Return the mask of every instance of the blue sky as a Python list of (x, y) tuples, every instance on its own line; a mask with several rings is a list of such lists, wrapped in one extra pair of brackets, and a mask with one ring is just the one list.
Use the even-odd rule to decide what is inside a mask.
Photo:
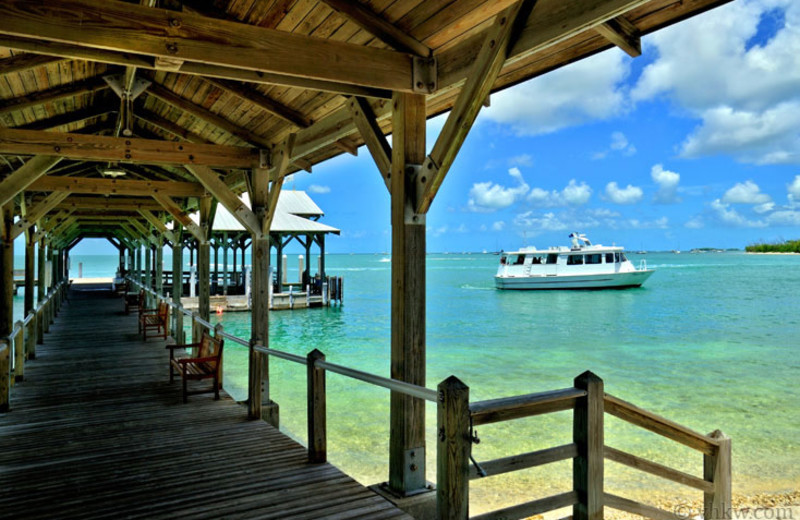
[[(583, 232), (596, 242), (621, 244), (631, 249), (689, 249), (695, 247), (741, 247), (757, 241), (800, 238), (800, 3), (795, 0), (739, 0), (643, 38), (643, 55), (633, 60), (616, 48), (491, 96), (491, 107), (483, 109), (428, 214), (428, 251), (477, 251), (566, 244), (571, 231)], [(301, 173), (288, 180), (283, 189), (306, 189), (327, 214), (322, 221), (341, 229), (343, 234), (328, 241), (328, 252), (377, 252), (390, 250), (389, 195), (365, 147), (357, 157), (343, 156), (314, 167), (313, 174)], [(428, 123), (429, 150), (445, 119), (438, 117)], [(79, 246), (75, 253), (96, 253), (97, 245)]]

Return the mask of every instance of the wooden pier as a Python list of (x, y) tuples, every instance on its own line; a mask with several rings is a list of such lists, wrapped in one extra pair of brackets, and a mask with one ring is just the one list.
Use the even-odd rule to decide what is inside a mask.
[(43, 345), (37, 348), (36, 360), (26, 363), (25, 381), (15, 384), (11, 412), (0, 416), (0, 502), (4, 518), (49, 519), (125, 517), (130, 518), (337, 518), (404, 519), (409, 517), (329, 464), (309, 464), (306, 449), (261, 420), (247, 420), (247, 411), (226, 394), (217, 402), (211, 394), (192, 396), (186, 405), (181, 404), (180, 382), (168, 383), (168, 353), (162, 341), (150, 339), (145, 343), (137, 333), (136, 316), (124, 316), (121, 301), (105, 292), (72, 290), (70, 301), (63, 306)]

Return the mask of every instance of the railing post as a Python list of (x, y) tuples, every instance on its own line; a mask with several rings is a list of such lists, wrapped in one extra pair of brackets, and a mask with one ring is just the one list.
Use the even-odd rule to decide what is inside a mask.
[(15, 381), (23, 381), (24, 377), (24, 363), (25, 353), (24, 330), (24, 326), (22, 321), (18, 321), (15, 325), (16, 332), (13, 339), (14, 343), (14, 378), (11, 382), (12, 386)]
[(186, 343), (184, 333), (183, 317), (184, 317), (182, 304), (179, 301), (175, 314), (175, 319), (174, 336), (175, 342), (181, 344)]
[(704, 455), (704, 479), (713, 483), (714, 493), (704, 493), (704, 520), (728, 520), (732, 519), (731, 510), (732, 505), (731, 476), (731, 439), (721, 431), (717, 430), (708, 435), (718, 442), (719, 446), (715, 455)]
[(469, 516), (469, 456), (471, 452), (469, 397), (469, 388), (455, 376), (451, 376), (438, 385), (437, 435), (438, 439), (437, 452), (437, 520), (466, 520)]
[(10, 408), (10, 351), (10, 343), (8, 339), (0, 339), (0, 412), (8, 412)]
[(26, 359), (35, 359), (35, 350), (37, 334), (37, 327), (38, 317), (34, 311), (30, 311), (31, 318), (26, 329), (25, 344), (26, 342)]
[(308, 455), (310, 463), (323, 463), (327, 461), (326, 420), (326, 374), (324, 369), (315, 367), (316, 361), (325, 361), (325, 355), (315, 348), (307, 356), (307, 414), (308, 436)]
[(574, 379), (575, 388), (587, 391), (587, 396), (577, 400), (574, 411), (573, 430), (573, 441), (577, 446), (578, 456), (573, 459), (573, 489), (578, 493), (578, 503), (573, 506), (573, 520), (603, 520), (604, 509), (603, 505), (604, 457), (604, 387), (602, 379), (588, 370)]

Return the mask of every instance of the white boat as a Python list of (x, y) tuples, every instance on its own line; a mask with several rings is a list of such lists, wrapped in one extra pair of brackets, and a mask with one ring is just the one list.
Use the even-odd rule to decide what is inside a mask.
[(568, 236), (572, 239), (572, 247), (560, 246), (542, 250), (534, 248), (526, 248), (516, 251), (502, 253), (495, 283), (497, 289), (516, 290), (571, 289), (593, 289), (639, 287), (653, 274), (654, 270), (646, 268), (646, 260), (641, 260), (638, 268), (627, 258), (622, 247), (594, 245), (583, 234), (573, 233)]

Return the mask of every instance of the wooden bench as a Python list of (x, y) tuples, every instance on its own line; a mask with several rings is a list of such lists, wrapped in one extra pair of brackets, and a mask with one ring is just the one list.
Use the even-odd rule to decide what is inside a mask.
[[(201, 341), (197, 343), (169, 345), (165, 348), (170, 349), (170, 382), (174, 382), (174, 373), (176, 369), (181, 376), (183, 384), (183, 402), (187, 403), (189, 394), (196, 394), (214, 392), (215, 400), (219, 399), (220, 378), (222, 365), (222, 355), (224, 340), (211, 337), (208, 331), (204, 331), (201, 337)], [(201, 380), (204, 379), (213, 379), (213, 388), (209, 390), (196, 390), (189, 393), (187, 385), (188, 380)], [(197, 357), (175, 357), (175, 350), (193, 348), (198, 347)]]
[(139, 319), (139, 332), (143, 333), (145, 341), (147, 338), (147, 331), (155, 328), (157, 336), (160, 332), (165, 340), (167, 335), (168, 315), (168, 304), (164, 301), (160, 301), (156, 309), (144, 309), (140, 306)]
[(124, 295), (125, 303), (125, 315), (130, 314), (130, 310), (139, 310), (144, 308), (144, 301), (145, 297), (144, 290), (141, 290), (138, 294), (134, 293), (127, 293)]

